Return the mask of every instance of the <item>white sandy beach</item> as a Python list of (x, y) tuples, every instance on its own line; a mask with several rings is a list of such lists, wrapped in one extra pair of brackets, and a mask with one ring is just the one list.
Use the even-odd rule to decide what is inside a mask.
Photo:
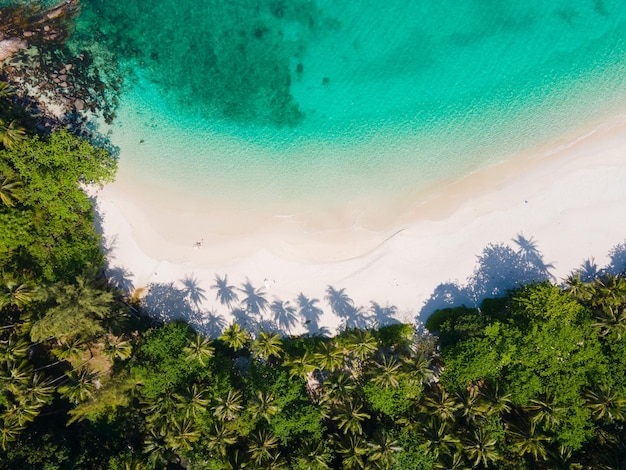
[[(608, 263), (609, 250), (626, 239), (625, 197), (626, 193), (626, 113), (563, 137), (559, 142), (513, 157), (500, 164), (484, 168), (425, 197), (424, 193), (412, 195), (402, 204), (372, 211), (356, 202), (345, 212), (319, 214), (303, 212), (302, 217), (292, 216), (275, 207), (245, 211), (171, 192), (162, 195), (158, 188), (139, 181), (125, 165), (123, 148), (117, 181), (98, 191), (97, 202), (105, 243), (109, 249), (109, 273), (117, 279), (124, 270), (128, 289), (160, 285), (170, 288), (171, 298), (165, 298), (166, 288), (145, 296), (153, 314), (169, 320), (179, 314), (187, 316), (193, 325), (215, 335), (215, 317), (223, 317), (226, 324), (233, 320), (227, 308), (219, 304), (211, 287), (216, 274), (228, 274), (230, 283), (239, 287), (246, 279), (266, 293), (268, 300), (289, 300), (293, 306), (299, 293), (318, 299), (325, 313), (318, 323), (333, 331), (342, 323), (324, 300), (326, 286), (345, 289), (356, 305), (368, 309), (371, 301), (397, 307), (396, 319), (410, 323), (437, 307), (461, 299), (438, 286), (447, 283), (465, 284), (476, 268), (477, 257), (489, 243), (504, 243), (518, 250), (512, 239), (520, 235), (533, 240), (557, 282), (590, 258), (601, 268)], [(185, 290), (183, 279), (194, 279), (193, 284), (204, 301), (180, 303)], [(308, 331), (300, 317), (293, 328), (281, 328), (295, 334)], [(374, 324), (375, 317), (362, 313), (363, 324)]]

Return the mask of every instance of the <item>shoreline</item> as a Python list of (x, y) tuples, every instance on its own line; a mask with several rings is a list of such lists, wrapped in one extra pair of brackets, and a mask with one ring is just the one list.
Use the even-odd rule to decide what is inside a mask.
[[(277, 298), (294, 302), (300, 292), (318, 299), (325, 313), (319, 323), (334, 332), (343, 321), (331, 312), (324, 299), (326, 285), (345, 289), (357, 306), (369, 307), (368, 301), (398, 306), (394, 318), (411, 322), (425, 313), (441, 285), (464, 284), (476, 267), (477, 256), (491, 243), (508, 243), (519, 234), (535, 241), (547, 264), (555, 263), (549, 273), (559, 281), (591, 256), (600, 262), (609, 250), (626, 239), (626, 221), (614, 220), (626, 191), (622, 188), (626, 177), (626, 114), (621, 114), (563, 137), (554, 143), (477, 170), (422, 199), (414, 194), (383, 221), (359, 207), (348, 207), (341, 228), (333, 227), (336, 218), (327, 214), (304, 213), (300, 220), (273, 208), (262, 214), (245, 211), (234, 216), (231, 208), (183, 198), (169, 192), (166, 196), (125, 174), (122, 160), (117, 181), (98, 192), (96, 199), (106, 246), (114, 245), (108, 255), (110, 272), (128, 271), (124, 284), (128, 289), (167, 285), (182, 296), (184, 278), (196, 280), (194, 286), (204, 291), (205, 301), (177, 305), (183, 315), (193, 315), (192, 324), (202, 329), (208, 318), (222, 317), (226, 326), (233, 318), (215, 299), (215, 291), (211, 289), (215, 274), (229, 276), (230, 283), (240, 286), (247, 278), (256, 287), (263, 288), (270, 302)], [(177, 309), (154, 298), (153, 307), (164, 307), (166, 320), (176, 317)], [(304, 333), (308, 330), (301, 320), (285, 333)], [(254, 321), (271, 327), (271, 313)], [(362, 313), (364, 323), (376, 321), (375, 315)]]

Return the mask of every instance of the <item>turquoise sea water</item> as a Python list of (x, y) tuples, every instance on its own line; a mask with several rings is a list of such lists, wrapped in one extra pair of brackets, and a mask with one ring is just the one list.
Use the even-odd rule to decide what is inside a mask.
[(80, 20), (72, 40), (75, 48), (90, 48), (117, 59), (125, 81), (124, 96), (113, 127), (112, 142), (122, 147), (121, 158), (144, 179), (214, 197), (253, 203), (266, 199), (341, 202), (360, 195), (399, 195), (435, 181), (449, 181), (469, 171), (546, 142), (613, 111), (626, 109), (626, 3), (622, 0), (362, 0), (158, 0), (83, 0)]

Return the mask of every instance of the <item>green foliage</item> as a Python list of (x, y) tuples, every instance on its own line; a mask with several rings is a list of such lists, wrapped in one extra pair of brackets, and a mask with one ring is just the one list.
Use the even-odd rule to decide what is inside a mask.
[(399, 443), (403, 449), (396, 455), (396, 462), (392, 468), (395, 470), (433, 470), (433, 458), (426, 453), (423, 449), (421, 441), (416, 433), (411, 433), (406, 432), (402, 433), (399, 433), (398, 438)]
[(98, 149), (62, 130), (51, 135), (48, 141), (35, 137), (19, 142), (11, 148), (0, 151), (0, 175), (10, 176), (21, 183), (19, 198), (14, 198), (13, 208), (0, 204), (0, 251), (10, 255), (0, 260), (0, 267), (28, 269), (49, 280), (63, 279), (70, 280), (80, 273), (87, 263), (99, 265), (102, 261), (96, 233), (92, 224), (93, 217), (91, 203), (81, 188), (80, 183), (100, 183), (112, 180), (115, 170), (116, 162), (102, 149)]
[(389, 387), (383, 387), (372, 381), (368, 381), (363, 387), (364, 394), (372, 409), (381, 413), (393, 420), (395, 420), (405, 415), (421, 394), (422, 390), (421, 384), (417, 383), (408, 376), (403, 376), (399, 378), (399, 385), (397, 388)]
[(461, 307), (442, 309), (435, 312), (427, 319), (425, 326), (428, 330), (434, 332), (439, 338), (439, 344), (445, 349), (447, 346), (455, 344), (459, 341), (467, 339), (476, 335), (484, 328), (484, 316), (477, 310), (461, 306)]
[(154, 400), (163, 393), (175, 391), (184, 385), (188, 384), (193, 377), (201, 373), (203, 366), (198, 362), (188, 361), (185, 349), (194, 338), (194, 333), (190, 326), (183, 322), (175, 322), (153, 330), (148, 333), (138, 348), (132, 369), (141, 385), (141, 393), (150, 400)]
[[(462, 307), (435, 312), (425, 326), (438, 334), (441, 356), (435, 355), (435, 336), (418, 334), (412, 325), (395, 324), (375, 330), (350, 329), (333, 338), (309, 337), (283, 338), (263, 331), (254, 336), (233, 323), (216, 342), (202, 336), (180, 321), (138, 332), (117, 321), (121, 307), (95, 274), (103, 259), (93, 225), (92, 208), (79, 183), (110, 181), (116, 164), (103, 152), (62, 131), (46, 141), (37, 138), (12, 142), (10, 150), (0, 150), (0, 252), (0, 314), (6, 326), (0, 333), (0, 468), (159, 468), (187, 465), (193, 468), (286, 468), (299, 469), (360, 468), (429, 469), (438, 468), (591, 468), (607, 455), (624, 460), (623, 430), (626, 410), (625, 280), (607, 275), (587, 283), (573, 278), (565, 291), (548, 283), (526, 286), (500, 299), (486, 299), (478, 310)], [(217, 278), (218, 298), (227, 304), (235, 299), (226, 278)], [(351, 306), (342, 290), (334, 291), (335, 310)], [(265, 305), (251, 286), (248, 293), (261, 311)]]

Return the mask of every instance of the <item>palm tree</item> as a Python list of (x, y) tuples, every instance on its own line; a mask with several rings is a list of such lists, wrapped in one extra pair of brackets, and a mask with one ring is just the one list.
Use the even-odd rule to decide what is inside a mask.
[(103, 328), (101, 320), (108, 318), (114, 310), (113, 296), (112, 292), (104, 291), (84, 276), (77, 276), (75, 284), (58, 283), (50, 288), (50, 298), (54, 299), (57, 305), (49, 309), (44, 317), (34, 323), (31, 332), (31, 337), (35, 342), (52, 336), (62, 341), (68, 338), (81, 337), (90, 337), (102, 332)]
[(16, 120), (13, 120), (7, 125), (4, 120), (0, 119), (0, 139), (4, 147), (9, 150), (15, 148), (18, 144), (26, 139), (26, 133), (24, 128), (20, 126)]
[(409, 356), (408, 358), (403, 357), (402, 359), (406, 368), (412, 378), (417, 380), (420, 385), (425, 385), (431, 382), (435, 375), (431, 367), (432, 363), (432, 358), (422, 352), (418, 352), (417, 354)]
[(317, 369), (313, 355), (306, 350), (301, 356), (293, 358), (285, 363), (290, 370), (290, 375), (292, 378), (297, 376), (307, 381), (312, 373)]
[(594, 420), (606, 420), (612, 423), (614, 420), (623, 421), (626, 417), (626, 399), (619, 392), (615, 390), (609, 385), (602, 384), (594, 389), (588, 390), (585, 395), (586, 405), (590, 409)]
[(368, 452), (367, 442), (361, 437), (356, 435), (349, 435), (339, 445), (337, 452), (343, 456), (343, 469), (362, 469), (366, 468), (364, 458)]
[(20, 310), (36, 299), (39, 292), (39, 290), (34, 283), (28, 281), (23, 283), (16, 282), (5, 278), (3, 283), (0, 286), (0, 310), (5, 307), (11, 305), (15, 306)]
[(355, 329), (346, 335), (346, 349), (359, 360), (363, 361), (377, 351), (378, 347), (378, 342), (370, 330)]
[(500, 414), (509, 413), (511, 410), (511, 394), (500, 394), (499, 389), (499, 385), (497, 381), (492, 382), (488, 381), (483, 381), (478, 383), (478, 389), (480, 393), (489, 404), (487, 411), (488, 414)]
[(332, 403), (341, 403), (349, 400), (356, 389), (356, 385), (350, 377), (343, 373), (339, 373), (332, 376), (330, 380), (326, 384), (326, 389), (325, 393), (328, 399)]
[(323, 341), (318, 344), (318, 352), (315, 353), (315, 357), (321, 369), (327, 370), (332, 373), (343, 365), (344, 357), (344, 353), (342, 349), (337, 348), (333, 341)]
[(150, 399), (145, 402), (145, 405), (142, 410), (146, 415), (145, 421), (151, 431), (153, 431), (160, 435), (164, 435), (168, 428), (171, 418), (177, 414), (177, 410), (181, 405), (180, 397), (169, 391), (159, 395), (157, 400)]
[(296, 321), (296, 308), (291, 305), (289, 301), (284, 301), (276, 300), (271, 303), (270, 308), (276, 322), (279, 326), (288, 332), (295, 325)]
[(394, 454), (402, 450), (397, 441), (392, 439), (383, 429), (382, 431), (376, 434), (373, 441), (368, 443), (367, 445), (370, 449), (368, 462), (373, 463), (376, 468), (387, 470), (392, 467), (396, 460), (395, 455)]
[(595, 279), (593, 283), (594, 290), (594, 294), (591, 300), (592, 306), (619, 306), (626, 302), (626, 281), (623, 277), (615, 276), (611, 274), (606, 274)]
[(246, 344), (248, 340), (249, 335), (246, 331), (242, 329), (238, 323), (232, 323), (223, 333), (218, 339), (224, 342), (231, 348), (236, 351), (243, 348)]
[(325, 446), (325, 442), (323, 440), (311, 439), (312, 440), (307, 439), (300, 448), (298, 454), (300, 455), (296, 460), (301, 466), (297, 468), (307, 468), (311, 470), (329, 470), (330, 468), (327, 462), (330, 458), (330, 453)]
[(2, 414), (2, 420), (9, 422), (15, 422), (19, 426), (23, 426), (33, 421), (38, 416), (43, 405), (39, 403), (13, 403), (5, 408)]
[(297, 299), (298, 307), (300, 315), (305, 319), (305, 324), (310, 324), (311, 328), (309, 329), (316, 331), (318, 328), (319, 317), (323, 314), (323, 310), (316, 305), (320, 300), (314, 298), (310, 299), (303, 295), (303, 293), (300, 293)]
[(237, 441), (236, 433), (231, 429), (223, 424), (219, 423), (214, 425), (212, 432), (208, 435), (208, 446), (211, 451), (216, 452), (222, 457), (225, 457), (227, 453), (227, 447), (236, 443)]
[(481, 428), (479, 428), (470, 435), (466, 436), (463, 440), (463, 449), (470, 461), (473, 461), (473, 465), (477, 466), (482, 463), (486, 467), (491, 463), (496, 462), (500, 457), (496, 447), (497, 439), (495, 439), (487, 432)]
[(440, 455), (437, 461), (433, 463), (433, 468), (443, 470), (465, 470), (469, 468), (466, 464), (461, 452), (455, 452), (451, 454), (444, 454)]
[(193, 420), (188, 418), (180, 420), (173, 419), (169, 431), (165, 437), (165, 444), (172, 450), (177, 453), (181, 451), (188, 451), (192, 449), (192, 444), (200, 439), (201, 435)]
[(337, 290), (329, 285), (326, 290), (326, 294), (325, 298), (334, 313), (341, 317), (350, 317), (354, 309), (354, 302), (345, 292), (344, 288)]
[(622, 335), (626, 334), (626, 310), (623, 305), (618, 306), (604, 305), (599, 311), (595, 312), (595, 317), (597, 321), (591, 325), (600, 330), (600, 336), (606, 336), (611, 333), (614, 333), (618, 340), (621, 340)]
[(547, 451), (545, 445), (550, 440), (547, 436), (536, 433), (536, 427), (535, 423), (523, 421), (516, 425), (512, 423), (507, 430), (507, 435), (513, 449), (521, 456), (528, 454), (532, 455), (535, 461), (547, 459)]
[(259, 390), (254, 400), (249, 404), (248, 408), (254, 420), (262, 418), (269, 422), (274, 415), (278, 413), (280, 407), (274, 403), (274, 399), (272, 395)]
[(593, 289), (591, 283), (582, 281), (580, 270), (574, 274), (572, 274), (565, 279), (565, 291), (567, 292), (574, 298), (581, 302), (586, 302), (590, 300), (593, 294)]
[(54, 348), (52, 351), (59, 360), (65, 360), (78, 359), (86, 353), (87, 349), (83, 341), (79, 338), (71, 338), (61, 344), (59, 348)]
[(430, 393), (425, 396), (422, 402), (422, 408), (425, 413), (432, 416), (436, 416), (443, 421), (453, 421), (457, 412), (459, 411), (462, 405), (456, 401), (456, 399), (448, 393), (439, 384), (431, 389)]
[(205, 366), (207, 361), (213, 356), (215, 350), (209, 338), (203, 337), (197, 333), (189, 342), (188, 346), (184, 347), (182, 351), (186, 356), (186, 360), (191, 361), (197, 360), (201, 365)]
[(459, 443), (459, 439), (452, 435), (449, 431), (447, 422), (432, 417), (429, 421), (419, 427), (419, 433), (422, 439), (422, 443), (420, 446), (428, 455), (432, 456), (434, 460), (438, 460), (441, 454), (453, 455), (452, 449)]
[(12, 96), (16, 94), (14, 91), (9, 84), (9, 83), (2, 81), (0, 81), (0, 98), (7, 98)]
[(226, 397), (219, 397), (217, 400), (219, 404), (213, 407), (214, 415), (219, 419), (223, 421), (232, 421), (239, 415), (243, 408), (242, 403), (242, 395), (240, 391), (234, 390), (230, 390)]
[(129, 359), (132, 354), (132, 344), (130, 341), (126, 341), (116, 338), (111, 341), (106, 340), (103, 352), (112, 359), (118, 358), (123, 361)]
[(279, 334), (275, 333), (269, 333), (261, 331), (258, 337), (252, 342), (252, 350), (255, 358), (268, 359), (272, 356), (280, 357), (282, 350), (282, 341)]
[(525, 411), (531, 414), (530, 420), (533, 425), (544, 424), (546, 428), (553, 429), (559, 425), (561, 421), (561, 417), (566, 410), (566, 408), (558, 405), (558, 400), (550, 391), (546, 391), (542, 400), (534, 399), (529, 400), (531, 404), (524, 407)]
[(275, 456), (273, 451), (278, 447), (278, 439), (272, 432), (265, 430), (260, 430), (253, 435), (249, 447), (249, 451), (254, 462), (258, 465), (260, 465), (274, 459)]
[(0, 174), (0, 202), (9, 208), (14, 206), (16, 201), (20, 200), (23, 194), (23, 185), (21, 181), (15, 178), (8, 176)]
[(262, 288), (258, 289), (251, 285), (250, 281), (248, 279), (239, 290), (246, 296), (242, 300), (242, 304), (246, 306), (246, 311), (253, 314), (258, 315), (262, 312), (266, 311), (268, 303)]
[(44, 404), (48, 403), (54, 393), (55, 389), (51, 381), (36, 371), (32, 376), (30, 383), (23, 387), (19, 400), (24, 403)]
[(11, 335), (6, 342), (0, 342), (0, 361), (5, 361), (10, 362), (25, 359), (28, 353), (30, 347), (30, 343), (26, 341), (23, 337), (19, 337), (15, 335)]
[(375, 369), (372, 371), (373, 375), (371, 381), (383, 388), (392, 388), (397, 389), (399, 386), (399, 379), (402, 374), (400, 369), (401, 365), (397, 360), (392, 357), (387, 356), (383, 356), (381, 362), (375, 362)]
[(84, 367), (76, 371), (71, 371), (66, 374), (70, 378), (70, 383), (59, 387), (59, 392), (75, 404), (85, 401), (93, 397), (96, 389), (95, 381), (98, 375), (94, 372), (85, 367)]
[(363, 406), (352, 400), (349, 400), (342, 404), (337, 408), (336, 413), (333, 419), (338, 422), (338, 428), (342, 430), (344, 433), (357, 434), (362, 434), (362, 422), (365, 420), (371, 418), (369, 414), (362, 411)]
[(19, 390), (23, 385), (27, 385), (31, 380), (33, 372), (33, 366), (25, 359), (20, 360), (8, 361), (3, 362), (2, 374), (0, 376), (0, 380), (6, 383), (6, 387), (10, 390)]
[(486, 417), (490, 414), (490, 405), (485, 401), (480, 393), (477, 385), (471, 384), (463, 391), (456, 394), (458, 400), (461, 406), (460, 409), (460, 413), (465, 419), (468, 424), (473, 423), (478, 419)]
[(25, 428), (24, 424), (19, 424), (17, 421), (8, 419), (0, 419), (0, 446), (4, 452), (6, 451), (10, 443), (18, 438), (20, 434)]
[(212, 285), (211, 288), (217, 290), (216, 298), (222, 305), (226, 305), (231, 310), (233, 302), (238, 302), (239, 298), (235, 290), (236, 287), (228, 284), (228, 278), (225, 274), (223, 278), (216, 274), (215, 277), (215, 284)]
[(151, 466), (151, 468), (166, 468), (168, 463), (175, 457), (167, 445), (164, 438), (160, 435), (151, 430), (147, 437), (144, 439), (143, 453), (148, 455), (147, 461)]
[(204, 411), (209, 404), (209, 400), (203, 397), (207, 390), (195, 383), (188, 388), (186, 395), (174, 394), (174, 398), (178, 401), (178, 408), (183, 410), (185, 418), (197, 417), (198, 413)]

